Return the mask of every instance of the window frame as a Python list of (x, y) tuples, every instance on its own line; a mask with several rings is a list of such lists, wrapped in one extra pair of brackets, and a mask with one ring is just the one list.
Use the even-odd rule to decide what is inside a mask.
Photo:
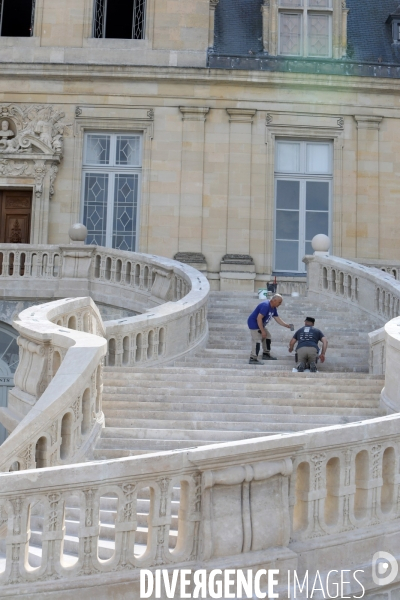
[[(106, 216), (105, 231), (105, 247), (113, 248), (114, 226), (115, 186), (116, 175), (122, 174), (137, 175), (137, 197), (135, 237), (135, 247), (128, 251), (138, 251), (139, 246), (140, 226), (140, 211), (142, 200), (143, 166), (143, 150), (144, 146), (143, 131), (107, 130), (92, 130), (86, 129), (84, 133), (82, 153), (81, 174), (80, 215), (81, 222), (84, 222), (86, 174), (95, 173), (108, 175)], [(87, 163), (86, 160), (88, 137), (94, 134), (101, 136), (110, 136), (110, 159), (109, 164), (104, 165)], [(117, 136), (131, 136), (138, 137), (139, 141), (139, 164), (126, 166), (116, 164), (116, 150)]]
[[(311, 58), (323, 60), (333, 58), (333, 13), (332, 0), (329, 0), (329, 7), (320, 7), (310, 6), (310, 0), (299, 0), (301, 5), (292, 7), (284, 5), (284, 0), (279, 0), (278, 5), (278, 28), (277, 55), (289, 58)], [(301, 29), (300, 54), (291, 54), (283, 53), (281, 47), (281, 16), (285, 14), (300, 15)], [(328, 41), (329, 53), (324, 56), (310, 54), (309, 49), (309, 15), (322, 16), (328, 16)]]
[[(306, 272), (306, 268), (302, 261), (306, 248), (307, 241), (306, 238), (306, 220), (307, 212), (328, 212), (328, 235), (332, 240), (333, 220), (333, 205), (334, 195), (333, 191), (334, 173), (334, 140), (328, 139), (303, 139), (276, 137), (275, 142), (273, 200), (273, 241), (272, 264), (274, 273), (304, 275)], [(277, 181), (299, 181), (299, 229), (297, 270), (289, 269), (284, 270), (276, 268), (276, 264), (277, 254), (276, 250), (277, 242), (277, 210), (292, 210), (290, 209), (278, 209), (277, 204)], [(306, 206), (306, 184), (313, 181), (322, 182), (328, 182), (329, 188), (328, 211), (307, 211)], [(329, 155), (330, 173), (318, 173), (307, 170), (307, 144), (329, 145)], [(282, 143), (297, 143), (300, 145), (299, 164), (299, 169), (297, 172), (291, 171), (278, 171), (277, 169), (279, 146)]]
[(147, 13), (148, 9), (148, 0), (143, 0), (144, 4), (144, 14), (142, 28), (142, 37), (138, 38), (133, 36), (135, 24), (135, 5), (138, 0), (132, 0), (133, 4), (132, 32), (132, 36), (129, 38), (116, 38), (106, 37), (107, 17), (107, 4), (108, 0), (103, 0), (104, 4), (104, 15), (102, 25), (102, 35), (100, 36), (96, 35), (96, 20), (97, 8), (99, 0), (93, 0), (92, 14), (91, 39), (108, 40), (131, 40), (137, 42), (143, 41), (147, 39), (147, 25), (148, 17)]
[(37, 25), (36, 23), (37, 19), (37, 5), (39, 4), (39, 0), (31, 0), (32, 5), (31, 6), (31, 20), (30, 35), (24, 36), (17, 36), (3, 35), (2, 31), (3, 27), (3, 19), (4, 5), (7, 0), (0, 0), (0, 38), (12, 38), (25, 39), (29, 39), (35, 36)]

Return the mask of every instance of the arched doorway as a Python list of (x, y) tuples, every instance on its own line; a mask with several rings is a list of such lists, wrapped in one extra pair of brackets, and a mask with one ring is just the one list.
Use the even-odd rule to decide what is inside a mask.
[[(0, 406), (6, 407), (8, 399), (8, 390), (14, 386), (14, 374), (18, 365), (19, 359), (19, 350), (17, 342), (17, 332), (10, 326), (4, 323), (0, 322)], [(0, 445), (6, 439), (6, 430), (0, 423)]]

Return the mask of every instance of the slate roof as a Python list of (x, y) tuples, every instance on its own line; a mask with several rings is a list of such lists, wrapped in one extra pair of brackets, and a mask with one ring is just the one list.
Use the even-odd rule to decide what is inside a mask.
[[(389, 15), (396, 13), (400, 4), (400, 0), (347, 0), (347, 6), (349, 10), (348, 21), (348, 61), (361, 61), (371, 63), (388, 63), (400, 65), (400, 43), (393, 43), (391, 25), (386, 22)], [(262, 42), (262, 19), (261, 8), (262, 0), (219, 0), (216, 11), (215, 20), (214, 59), (212, 66), (217, 66), (216, 56), (245, 57), (264, 57)], [(251, 70), (252, 60), (247, 61)]]
[(391, 25), (385, 22), (389, 15), (395, 13), (400, 4), (400, 0), (347, 0), (347, 6), (349, 10), (348, 21), (348, 51), (349, 59), (366, 61), (367, 62), (375, 62), (400, 63), (400, 43), (393, 43), (392, 36)]
[(215, 28), (214, 49), (217, 54), (243, 55), (248, 55), (263, 52), (262, 32), (262, 17), (261, 10), (262, 0), (219, 0), (216, 11), (215, 18)]

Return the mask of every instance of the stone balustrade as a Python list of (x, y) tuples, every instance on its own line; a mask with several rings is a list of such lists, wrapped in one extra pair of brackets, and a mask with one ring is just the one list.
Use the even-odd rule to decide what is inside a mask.
[(395, 260), (375, 259), (364, 259), (360, 261), (355, 261), (369, 267), (373, 267), (381, 270), (393, 276), (396, 280), (400, 280), (400, 262)]
[[(386, 370), (382, 400), (390, 415), (361, 422), (183, 450), (91, 463), (68, 465), (73, 457), (63, 460), (60, 451), (57, 465), (39, 463), (45, 469), (29, 470), (35, 464), (23, 461), (20, 453), (9, 454), (9, 469), (20, 457), (22, 472), (0, 473), (0, 557), (0, 585), (11, 596), (20, 594), (29, 583), (32, 593), (64, 591), (95, 586), (99, 600), (109, 597), (112, 589), (139, 597), (139, 574), (141, 568), (222, 568), (279, 568), (286, 581), (288, 570), (315, 572), (316, 564), (321, 577), (333, 568), (361, 569), (357, 577), (367, 591), (376, 589), (371, 577), (371, 548), (380, 548), (384, 538), (384, 549), (398, 558), (398, 538), (400, 531), (400, 406), (398, 373), (400, 347), (399, 316), (371, 335), (376, 346), (384, 343), (385, 354), (379, 357)], [(27, 383), (26, 393), (36, 400), (28, 427), (40, 429), (42, 414), (36, 410), (61, 378), (67, 366), (67, 357), (85, 335), (85, 351), (81, 353), (89, 362), (87, 382), (97, 380), (93, 375), (105, 351), (97, 313), (88, 312), (87, 298), (57, 302), (22, 312), (19, 330), (22, 337), (21, 352), (31, 356), (37, 375)], [(400, 284), (381, 271), (333, 257), (316, 255), (307, 258), (309, 291), (322, 297), (329, 295), (374, 315), (380, 314), (383, 322), (396, 314)], [(116, 501), (116, 519), (107, 559), (101, 556), (101, 501), (111, 497)], [(60, 353), (61, 363), (42, 395), (38, 381), (39, 373), (52, 373), (55, 367), (39, 368), (42, 355), (38, 346), (50, 337), (50, 329), (55, 350)], [(59, 386), (53, 422), (47, 405), (47, 423), (57, 422), (57, 437), (46, 436), (56, 453), (69, 438), (63, 425), (63, 388)], [(77, 528), (78, 552), (73, 564), (65, 549), (66, 507), (73, 505), (78, 512)], [(32, 518), (42, 518), (40, 565), (28, 562)], [(132, 329), (127, 332), (128, 342), (118, 345), (115, 333), (115, 362), (132, 362)], [(141, 530), (141, 500), (144, 496), (149, 499), (145, 542), (136, 543)], [(196, 327), (201, 331), (201, 315), (188, 311), (187, 339), (196, 338)], [(27, 440), (27, 455), (50, 456), (33, 436)], [(177, 538), (172, 544), (173, 520), (171, 506), (178, 503)], [(75, 423), (75, 436), (84, 423), (83, 404), (77, 402), (79, 417)], [(103, 253), (96, 276), (107, 271), (107, 250)], [(346, 596), (359, 595), (363, 591), (354, 582), (347, 588)], [(1, 448), (19, 440), (18, 427)], [(74, 326), (93, 332), (69, 331), (67, 336), (61, 328)], [(107, 335), (121, 324), (109, 321)], [(62, 356), (64, 334), (69, 350)], [(47, 317), (45, 328), (36, 311)], [(397, 575), (392, 588), (398, 590), (400, 579)], [(114, 273), (123, 272), (125, 267), (115, 265)], [(346, 554), (338, 561), (338, 547)], [(87, 349), (96, 347), (96, 359)], [(87, 384), (80, 380), (80, 395)], [(90, 347), (88, 339), (99, 341)], [(21, 364), (29, 363), (22, 355)]]
[[(288, 569), (313, 572), (317, 563), (320, 574), (338, 566), (337, 548), (344, 545), (350, 562), (342, 568), (366, 568), (358, 577), (367, 590), (372, 588), (370, 563), (364, 564), (371, 558), (365, 550), (365, 539), (373, 548), (385, 535), (385, 550), (397, 555), (396, 537), (400, 533), (399, 474), (399, 414), (364, 422), (323, 428), (307, 432), (222, 444), (194, 449), (30, 471), (0, 474), (0, 521), (9, 525), (3, 536), (6, 556), (0, 576), (0, 585), (11, 591), (36, 582), (49, 592), (93, 585), (92, 575), (96, 575), (96, 587), (120, 584), (128, 577), (130, 594), (138, 597), (138, 579), (140, 569), (178, 566), (182, 568), (221, 568), (221, 560), (231, 568), (274, 568), (279, 560), (279, 570), (286, 580)], [(98, 546), (101, 536), (100, 501), (111, 496), (116, 500), (116, 520), (108, 558), (103, 560)], [(65, 509), (72, 504), (78, 508), (77, 534), (79, 549), (73, 566), (64, 551)], [(28, 550), (33, 506), (43, 521), (41, 565), (30, 566)], [(135, 538), (139, 533), (139, 502), (145, 490), (149, 500), (146, 540), (135, 546)], [(176, 543), (171, 544), (173, 492), (180, 488)]]
[(66, 464), (83, 459), (92, 447), (103, 426), (104, 418), (102, 411), (102, 365), (106, 350), (105, 332), (98, 309), (90, 298), (76, 298), (56, 301), (26, 309), (13, 324), (19, 333), (20, 361), (14, 378), (15, 386), (9, 393), (8, 408), (0, 408), (0, 420), (11, 434), (0, 447), (0, 469), (4, 471), (44, 467), (52, 465)]
[(207, 312), (209, 285), (206, 277), (190, 266), (172, 260), (148, 255), (93, 246), (85, 246), (76, 242), (63, 246), (38, 246), (14, 244), (0, 244), (0, 279), (3, 283), (2, 295), (4, 299), (23, 297), (45, 300), (69, 296), (90, 296), (94, 301), (140, 313), (136, 316), (105, 322), (105, 336), (108, 342), (107, 364), (117, 366), (141, 364), (159, 364), (170, 362), (204, 344), (208, 335)]
[[(400, 282), (391, 275), (375, 267), (368, 267), (348, 260), (320, 253), (310, 256), (306, 256), (303, 260), (308, 265), (307, 282), (309, 292), (321, 296), (328, 296), (357, 306), (360, 310), (381, 318), (382, 324), (400, 315)], [(369, 334), (370, 346), (370, 372), (374, 374), (385, 374), (386, 355), (385, 342), (386, 338), (383, 328)]]

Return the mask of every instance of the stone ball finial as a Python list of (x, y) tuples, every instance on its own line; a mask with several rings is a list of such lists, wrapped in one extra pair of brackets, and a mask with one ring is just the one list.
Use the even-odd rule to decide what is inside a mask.
[(88, 231), (86, 226), (81, 223), (74, 223), (70, 228), (68, 233), (69, 233), (70, 240), (73, 242), (78, 242), (83, 243), (88, 235)]
[(313, 237), (313, 238), (311, 242), (312, 247), (315, 252), (321, 252), (326, 253), (329, 251), (330, 245), (330, 239), (327, 235), (323, 234), (318, 234)]

